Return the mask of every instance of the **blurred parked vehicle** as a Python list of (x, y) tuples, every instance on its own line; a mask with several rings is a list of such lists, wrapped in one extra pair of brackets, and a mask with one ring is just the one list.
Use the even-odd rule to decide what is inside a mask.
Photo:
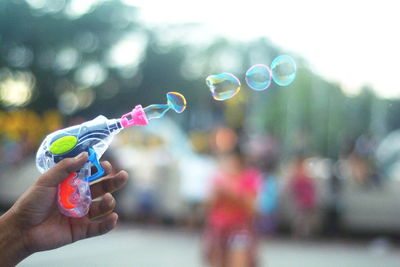
[[(400, 209), (399, 205), (400, 201), (400, 155), (399, 151), (396, 147), (400, 148), (400, 132), (393, 132), (379, 144), (376, 155), (378, 172), (362, 182), (352, 177), (352, 168), (350, 159), (342, 159), (337, 164), (328, 159), (320, 158), (310, 158), (307, 160), (310, 174), (314, 178), (317, 189), (317, 199), (318, 207), (315, 228), (321, 231), (326, 227), (327, 217), (332, 206), (332, 198), (336, 198), (337, 212), (339, 226), (342, 231), (358, 233), (395, 234), (400, 234)], [(288, 226), (293, 218), (291, 214), (293, 209), (292, 204), (283, 190), (286, 184), (286, 180), (279, 181), (281, 190), (280, 199), (280, 224), (284, 226)], [(335, 197), (330, 190), (332, 186), (331, 180), (332, 172), (336, 167), (339, 171), (336, 178), (340, 184), (340, 188)]]

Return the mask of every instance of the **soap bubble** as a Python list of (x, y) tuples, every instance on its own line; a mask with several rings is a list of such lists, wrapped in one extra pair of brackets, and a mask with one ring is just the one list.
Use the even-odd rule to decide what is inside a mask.
[(153, 104), (144, 108), (144, 111), (148, 120), (155, 119), (157, 119), (163, 117), (168, 110), (170, 109), (169, 105), (165, 104)]
[(239, 79), (232, 74), (230, 73), (220, 73), (222, 74), (211, 75), (206, 78), (206, 82), (215, 100), (222, 101), (229, 99), (236, 95), (240, 90), (240, 86), (241, 86)]
[(171, 92), (167, 93), (167, 98), (168, 106), (178, 113), (182, 113), (185, 110), (186, 106), (186, 101), (185, 97), (181, 94), (176, 92)]
[(175, 92), (169, 92), (166, 94), (167, 100), (167, 104), (153, 104), (148, 106), (144, 108), (144, 111), (148, 120), (160, 118), (164, 116), (167, 112), (168, 110), (173, 109), (176, 113), (181, 113), (185, 110), (186, 106), (187, 103), (185, 98), (182, 94)]
[(272, 77), (275, 83), (281, 86), (287, 86), (293, 82), (296, 76), (297, 67), (295, 62), (291, 57), (286, 55), (276, 57), (271, 64)]
[(257, 91), (261, 91), (266, 89), (270, 86), (271, 82), (272, 75), (271, 71), (268, 66), (261, 64), (257, 64), (248, 69), (246, 73), (246, 81), (248, 86), (252, 89)]

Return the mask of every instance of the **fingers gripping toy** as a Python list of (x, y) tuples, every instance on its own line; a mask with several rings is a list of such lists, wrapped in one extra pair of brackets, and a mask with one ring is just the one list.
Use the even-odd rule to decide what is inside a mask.
[[(147, 125), (149, 120), (162, 117), (167, 111), (171, 109), (178, 113), (183, 112), (186, 107), (186, 101), (183, 95), (175, 92), (169, 92), (167, 95), (167, 104), (157, 104), (148, 106), (144, 108), (139, 104), (130, 112), (117, 119), (108, 119), (101, 115), (92, 120), (51, 133), (46, 137), (37, 151), (36, 160), (37, 167), (41, 173), (45, 172), (57, 163), (66, 158), (74, 157), (85, 151), (89, 154), (88, 161), (80, 170), (75, 173), (71, 173), (58, 187), (58, 205), (61, 213), (70, 217), (82, 217), (87, 214), (91, 203), (90, 182), (94, 181), (102, 177), (105, 173), (104, 169), (100, 166), (99, 160), (112, 141), (114, 136), (119, 133), (122, 129), (137, 125)], [(95, 173), (91, 173), (92, 167), (98, 170)]]

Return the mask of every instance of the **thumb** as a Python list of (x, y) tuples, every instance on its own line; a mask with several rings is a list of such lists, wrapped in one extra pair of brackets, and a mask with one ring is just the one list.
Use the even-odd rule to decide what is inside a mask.
[(75, 172), (82, 168), (85, 163), (87, 162), (88, 158), (88, 152), (82, 152), (77, 156), (73, 158), (68, 158), (64, 159), (58, 163), (46, 172), (39, 177), (37, 184), (43, 186), (52, 187), (56, 186), (70, 175), (70, 173)]

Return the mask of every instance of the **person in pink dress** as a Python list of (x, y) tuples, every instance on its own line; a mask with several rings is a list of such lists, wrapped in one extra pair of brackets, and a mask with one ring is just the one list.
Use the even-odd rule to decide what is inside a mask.
[(294, 161), (293, 171), (291, 176), (291, 180), (289, 184), (289, 191), (293, 200), (295, 215), (292, 226), (292, 232), (295, 237), (302, 238), (307, 238), (311, 236), (313, 231), (314, 217), (316, 206), (316, 188), (314, 180), (310, 176), (307, 172), (305, 165), (305, 160), (304, 156), (300, 155)]
[(221, 157), (221, 164), (217, 172), (213, 178), (209, 198), (207, 204), (207, 210), (206, 225), (204, 237), (205, 258), (209, 265), (213, 267), (252, 267), (256, 266), (257, 244), (254, 221), (256, 216), (256, 200), (261, 184), (261, 176), (258, 170), (248, 167), (241, 152), (237, 149)]

